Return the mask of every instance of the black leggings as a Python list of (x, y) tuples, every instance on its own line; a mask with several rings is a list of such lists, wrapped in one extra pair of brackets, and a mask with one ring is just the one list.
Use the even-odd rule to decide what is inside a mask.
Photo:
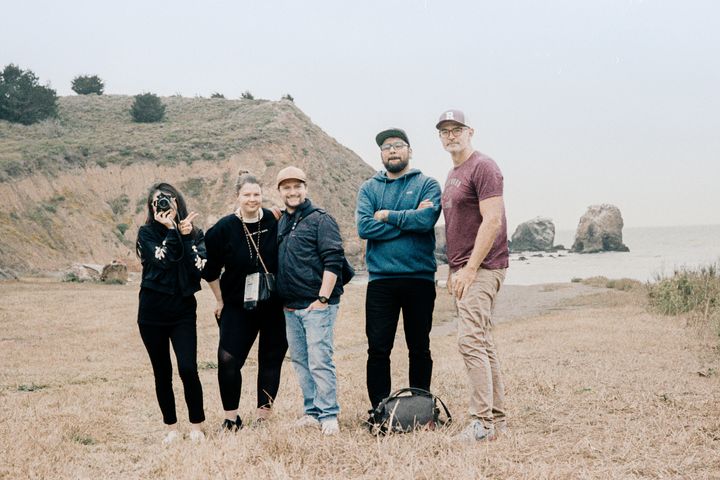
[(190, 422), (195, 424), (205, 421), (202, 388), (197, 371), (197, 339), (196, 326), (194, 322), (187, 322), (174, 325), (153, 325), (139, 324), (140, 335), (149, 355), (154, 373), (156, 394), (165, 424), (171, 425), (177, 422), (175, 403), (172, 385), (172, 366), (169, 348), (171, 342), (175, 352), (180, 377), (183, 383), (184, 395), (188, 410)]
[(274, 300), (258, 305), (255, 310), (247, 311), (241, 306), (225, 304), (221, 314), (220, 341), (218, 352), (218, 382), (224, 411), (238, 410), (242, 383), (241, 370), (259, 333), (257, 392), (257, 407), (270, 408), (278, 392), (283, 359), (288, 347), (286, 338), (284, 314), (280, 303)]

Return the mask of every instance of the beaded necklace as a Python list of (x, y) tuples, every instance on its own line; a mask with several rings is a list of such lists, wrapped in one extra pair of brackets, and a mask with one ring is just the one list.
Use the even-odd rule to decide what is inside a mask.
[(243, 219), (242, 216), (238, 215), (242, 223), (244, 232), (246, 239), (246, 243), (249, 253), (251, 264), (255, 259), (254, 263), (257, 268), (259, 260), (258, 254), (251, 246), (254, 240), (250, 237), (256, 237), (255, 245), (259, 251), (261, 244), (261, 228), (260, 221), (250, 223), (250, 225), (257, 225), (257, 232), (250, 232), (248, 225)]

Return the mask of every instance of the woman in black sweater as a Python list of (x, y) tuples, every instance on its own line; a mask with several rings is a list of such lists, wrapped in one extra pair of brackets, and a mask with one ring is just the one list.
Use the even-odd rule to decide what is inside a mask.
[(171, 342), (175, 353), (180, 377), (182, 381), (191, 425), (190, 440), (199, 441), (205, 439), (201, 428), (204, 421), (203, 396), (197, 368), (196, 300), (194, 295), (200, 288), (200, 278), (206, 262), (205, 244), (202, 231), (191, 224), (197, 213), (188, 213), (184, 198), (177, 189), (166, 183), (159, 183), (152, 186), (148, 194), (146, 223), (139, 228), (136, 248), (142, 264), (142, 277), (139, 299), (138, 321), (141, 337), (149, 355), (154, 373), (157, 399), (166, 425), (170, 428), (163, 442), (170, 443), (180, 436), (176, 426), (177, 421), (172, 382), (172, 366), (169, 347)]
[(203, 276), (208, 282), (217, 302), (215, 313), (220, 329), (220, 338), (218, 352), (218, 379), (225, 417), (222, 427), (233, 432), (243, 427), (238, 411), (242, 381), (241, 369), (245, 362), (252, 346), (259, 333), (257, 393), (257, 422), (262, 422), (268, 418), (279, 387), (282, 362), (287, 350), (284, 315), (281, 301), (274, 293), (269, 300), (245, 304), (245, 283), (248, 275), (267, 270), (273, 274), (277, 273), (277, 221), (270, 209), (262, 209), (262, 191), (257, 179), (246, 172), (240, 172), (236, 185), (238, 209), (233, 213), (222, 218), (206, 233), (208, 260)]

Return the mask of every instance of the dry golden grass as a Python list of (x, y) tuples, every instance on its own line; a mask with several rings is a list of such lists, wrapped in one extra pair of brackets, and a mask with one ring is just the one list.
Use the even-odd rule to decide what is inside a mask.
[[(327, 439), (317, 431), (294, 431), (286, 425), (300, 414), (301, 400), (292, 365), (285, 363), (275, 416), (266, 429), (246, 429), (233, 436), (214, 433), (222, 418), (215, 368), (201, 369), (209, 440), (197, 446), (186, 439), (165, 447), (160, 443), (164, 430), (154, 393), (151, 369), (136, 327), (137, 285), (113, 286), (30, 280), (14, 283), (0, 283), (0, 478), (573, 478), (720, 478), (720, 383), (718, 358), (681, 319), (649, 315), (636, 293), (611, 290), (565, 302), (563, 309), (498, 325), (496, 332), (506, 377), (512, 436), (491, 443), (457, 444), (451, 437), (463, 424), (467, 393), (463, 366), (448, 328), (438, 328), (432, 342), (435, 365), (433, 390), (447, 402), (458, 421), (450, 430), (380, 438), (371, 437), (360, 425), (367, 407), (365, 386), (364, 287), (352, 284), (344, 298), (335, 334), (341, 409), (341, 435)], [(212, 299), (207, 288), (199, 294), (199, 361), (214, 363), (218, 331), (211, 317)], [(241, 413), (245, 421), (253, 419), (255, 361), (253, 352), (244, 370)], [(406, 385), (407, 353), (400, 336), (393, 355), (394, 386)], [(453, 309), (448, 296), (439, 292), (436, 321), (450, 321)], [(175, 377), (179, 418), (187, 418), (180, 381)]]

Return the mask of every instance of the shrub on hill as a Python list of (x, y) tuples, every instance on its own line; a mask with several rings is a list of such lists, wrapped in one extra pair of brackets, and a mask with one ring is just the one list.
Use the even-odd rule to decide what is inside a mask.
[(291, 102), (294, 102), (294, 98), (291, 94), (287, 93), (281, 97), (281, 100), (287, 100)]
[(36, 75), (30, 70), (23, 70), (13, 64), (8, 64), (0, 74), (0, 118), (12, 122), (28, 125), (38, 122), (47, 118), (57, 116), (57, 97), (55, 89), (39, 85)]
[(142, 94), (136, 95), (130, 111), (133, 121), (143, 123), (149, 123), (158, 122), (164, 119), (166, 106), (165, 106), (157, 95), (150, 93), (146, 93)]
[(222, 93), (216, 92), (215, 92), (211, 94), (210, 98), (217, 98), (224, 99), (225, 97)]
[(76, 77), (72, 80), (71, 87), (73, 91), (80, 95), (84, 95), (93, 94), (102, 95), (104, 91), (104, 82), (96, 75), (88, 76), (90, 75), (81, 75)]
[(247, 99), (252, 100), (255, 98), (253, 94), (248, 90), (241, 94), (241, 98), (243, 99)]

